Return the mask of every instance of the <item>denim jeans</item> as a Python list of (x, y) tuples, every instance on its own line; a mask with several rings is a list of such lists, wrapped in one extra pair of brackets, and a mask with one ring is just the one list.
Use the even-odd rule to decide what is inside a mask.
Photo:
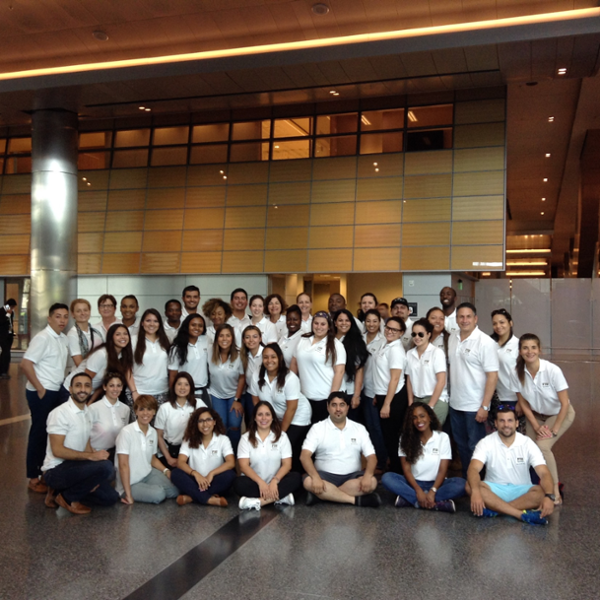
[(373, 402), (373, 398), (362, 395), (361, 403), (365, 424), (376, 452), (378, 469), (385, 470), (387, 462), (387, 454), (380, 422), (379, 411)]
[(234, 398), (226, 399), (221, 399), (211, 395), (211, 399), (214, 410), (219, 414), (225, 426), (227, 435), (231, 441), (234, 452), (237, 456), (237, 448), (241, 435), (241, 426), (243, 415), (238, 416), (234, 410), (231, 410), (234, 402)]
[(173, 483), (179, 490), (182, 494), (190, 496), (196, 502), (205, 506), (212, 495), (224, 495), (231, 487), (236, 477), (235, 470), (231, 469), (218, 474), (214, 476), (210, 486), (206, 491), (201, 491), (194, 477), (175, 467), (171, 473), (171, 478)]
[[(418, 507), (417, 495), (413, 487), (409, 484), (404, 476), (392, 472), (388, 472), (383, 475), (381, 480), (384, 487), (396, 495), (401, 497), (416, 507)], [(461, 478), (446, 478), (435, 494), (435, 502), (462, 497), (465, 493), (465, 487), (466, 481)], [(425, 481), (415, 480), (424, 492), (428, 492), (434, 484), (434, 481)]]
[(177, 487), (173, 484), (169, 478), (157, 469), (152, 468), (151, 472), (143, 479), (135, 484), (131, 485), (131, 492), (133, 499), (137, 502), (159, 504), (167, 498), (176, 498), (179, 494)]
[(67, 460), (44, 473), (45, 480), (49, 486), (62, 495), (65, 500), (69, 503), (76, 501), (101, 506), (111, 506), (119, 501), (119, 495), (110, 484), (115, 475), (114, 466), (107, 460), (96, 461), (86, 460)]
[(27, 471), (27, 476), (30, 480), (41, 475), (41, 467), (45, 457), (47, 442), (47, 438), (46, 425), (48, 416), (52, 410), (57, 407), (62, 403), (59, 399), (59, 391), (51, 391), (47, 390), (44, 396), (41, 400), (36, 391), (26, 390), (26, 396), (31, 415), (31, 423), (28, 442), (26, 463)]
[(476, 412), (460, 411), (454, 409), (450, 406), (450, 416), (452, 433), (455, 441), (458, 447), (462, 465), (462, 474), (465, 479), (472, 456), (474, 450), (478, 442), (486, 436), (485, 423), (480, 423), (475, 420)]

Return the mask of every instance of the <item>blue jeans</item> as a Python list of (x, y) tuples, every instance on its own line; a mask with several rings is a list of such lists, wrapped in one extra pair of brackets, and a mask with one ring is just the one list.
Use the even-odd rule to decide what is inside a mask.
[[(405, 477), (396, 473), (388, 472), (382, 476), (382, 483), (384, 487), (396, 495), (401, 497), (416, 507), (419, 507), (415, 490), (407, 481)], [(436, 502), (462, 497), (465, 493), (465, 487), (466, 481), (461, 478), (446, 478), (434, 496)], [(428, 492), (434, 484), (434, 481), (425, 481), (415, 480), (424, 492)]]
[(188, 495), (197, 503), (205, 505), (213, 495), (224, 495), (231, 487), (236, 477), (236, 472), (232, 469), (215, 475), (209, 488), (205, 491), (200, 490), (194, 477), (175, 467), (171, 473), (171, 479), (173, 484), (180, 490), (181, 494)]
[(377, 458), (377, 465), (380, 470), (385, 470), (387, 463), (387, 455), (380, 422), (379, 411), (373, 403), (373, 399), (363, 395), (361, 401), (365, 423), (372, 442), (374, 446)]
[(211, 395), (212, 404), (214, 409), (220, 416), (226, 429), (226, 433), (230, 440), (235, 454), (237, 455), (237, 448), (241, 435), (241, 426), (243, 415), (238, 416), (234, 410), (231, 410), (234, 402), (234, 398), (224, 399), (217, 398), (216, 396)]
[(485, 423), (479, 423), (475, 420), (476, 412), (462, 411), (456, 410), (450, 407), (450, 414), (451, 426), (453, 437), (458, 447), (462, 465), (462, 474), (465, 479), (472, 456), (474, 450), (478, 442), (486, 436)]
[(119, 501), (119, 495), (110, 484), (115, 475), (114, 466), (107, 460), (96, 461), (86, 460), (67, 460), (44, 473), (45, 480), (49, 486), (62, 495), (65, 500), (69, 503), (76, 501), (99, 506), (111, 506)]
[(242, 405), (244, 412), (244, 417), (246, 428), (249, 428), (252, 418), (254, 407), (252, 396), (247, 390), (245, 393), (243, 393), (239, 400)]
[(31, 415), (31, 424), (29, 433), (26, 462), (27, 476), (29, 479), (33, 479), (41, 475), (41, 467), (45, 457), (47, 442), (47, 438), (46, 425), (48, 416), (52, 410), (57, 407), (62, 403), (59, 398), (59, 391), (51, 391), (47, 390), (44, 396), (41, 400), (36, 391), (26, 390), (26, 396)]

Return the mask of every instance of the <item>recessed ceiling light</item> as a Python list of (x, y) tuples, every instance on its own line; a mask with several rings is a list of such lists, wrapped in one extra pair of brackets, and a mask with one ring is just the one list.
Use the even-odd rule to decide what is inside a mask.
[(275, 149), (279, 149), (281, 147), (279, 145), (275, 145), (274, 147)]
[(543, 182), (548, 182), (548, 178), (543, 178)]
[(377, 162), (373, 162), (373, 166), (376, 166), (374, 167), (378, 166), (378, 163)]
[(227, 178), (226, 174), (225, 176), (224, 174), (223, 179), (226, 180)]
[(329, 13), (330, 9), (326, 4), (322, 3), (315, 3), (311, 8), (312, 12), (317, 15), (321, 15), (319, 16), (325, 15)]
[(551, 157), (551, 153), (546, 153), (545, 156), (546, 158), (550, 158)]
[(109, 37), (105, 32), (100, 30), (97, 30), (92, 33), (93, 38), (99, 41), (103, 42), (108, 41)]
[(145, 107), (143, 106), (139, 106), (139, 110), (144, 111), (145, 109)]
[(544, 212), (539, 213), (542, 215), (544, 215)]
[(87, 178), (86, 177), (82, 177), (83, 182), (84, 181), (87, 181)]
[(548, 118), (548, 122), (554, 122), (554, 116), (549, 116)]
[(151, 110), (152, 109), (147, 107), (143, 110), (145, 110), (145, 112), (150, 112)]
[(567, 68), (559, 68), (557, 72), (559, 76), (560, 75), (565, 75), (567, 72)]
[(543, 201), (546, 201), (546, 199), (547, 198), (543, 197), (542, 196), (541, 201), (545, 202)]
[(375, 172), (379, 172), (379, 168), (375, 168)]
[(218, 172), (223, 175), (225, 173), (223, 172), (225, 171), (221, 170)]

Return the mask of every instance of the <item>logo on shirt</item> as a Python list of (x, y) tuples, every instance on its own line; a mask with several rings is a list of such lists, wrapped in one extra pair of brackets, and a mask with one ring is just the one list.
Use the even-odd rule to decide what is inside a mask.
[(229, 363), (228, 366), (229, 369), (233, 369), (234, 368), (234, 364), (233, 363)]
[(211, 454), (213, 455), (211, 456), (215, 456), (218, 455), (218, 450), (212, 450)]
[(542, 387), (547, 388), (549, 388), (550, 387), (550, 383), (548, 382), (542, 382)]
[(429, 362), (429, 359), (426, 359), (422, 362), (426, 365), (429, 364), (430, 360)]
[(470, 349), (468, 348), (466, 348), (463, 350), (464, 354), (468, 354), (470, 353)]
[(434, 448), (436, 447), (432, 448), (432, 454), (435, 455), (439, 454), (439, 448)]
[(278, 443), (273, 443), (271, 447), (272, 452), (273, 451), (278, 449)]
[(350, 441), (352, 444), (356, 444), (357, 443), (357, 439), (355, 438), (351, 438)]
[(524, 464), (525, 462), (525, 461), (524, 457), (516, 457), (516, 463), (519, 464)]

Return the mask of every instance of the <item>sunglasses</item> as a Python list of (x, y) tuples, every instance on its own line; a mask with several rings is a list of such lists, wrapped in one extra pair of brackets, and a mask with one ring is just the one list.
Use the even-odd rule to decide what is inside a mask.
[(425, 332), (411, 332), (411, 337), (413, 338), (417, 336), (421, 338), (424, 338), (425, 334)]

